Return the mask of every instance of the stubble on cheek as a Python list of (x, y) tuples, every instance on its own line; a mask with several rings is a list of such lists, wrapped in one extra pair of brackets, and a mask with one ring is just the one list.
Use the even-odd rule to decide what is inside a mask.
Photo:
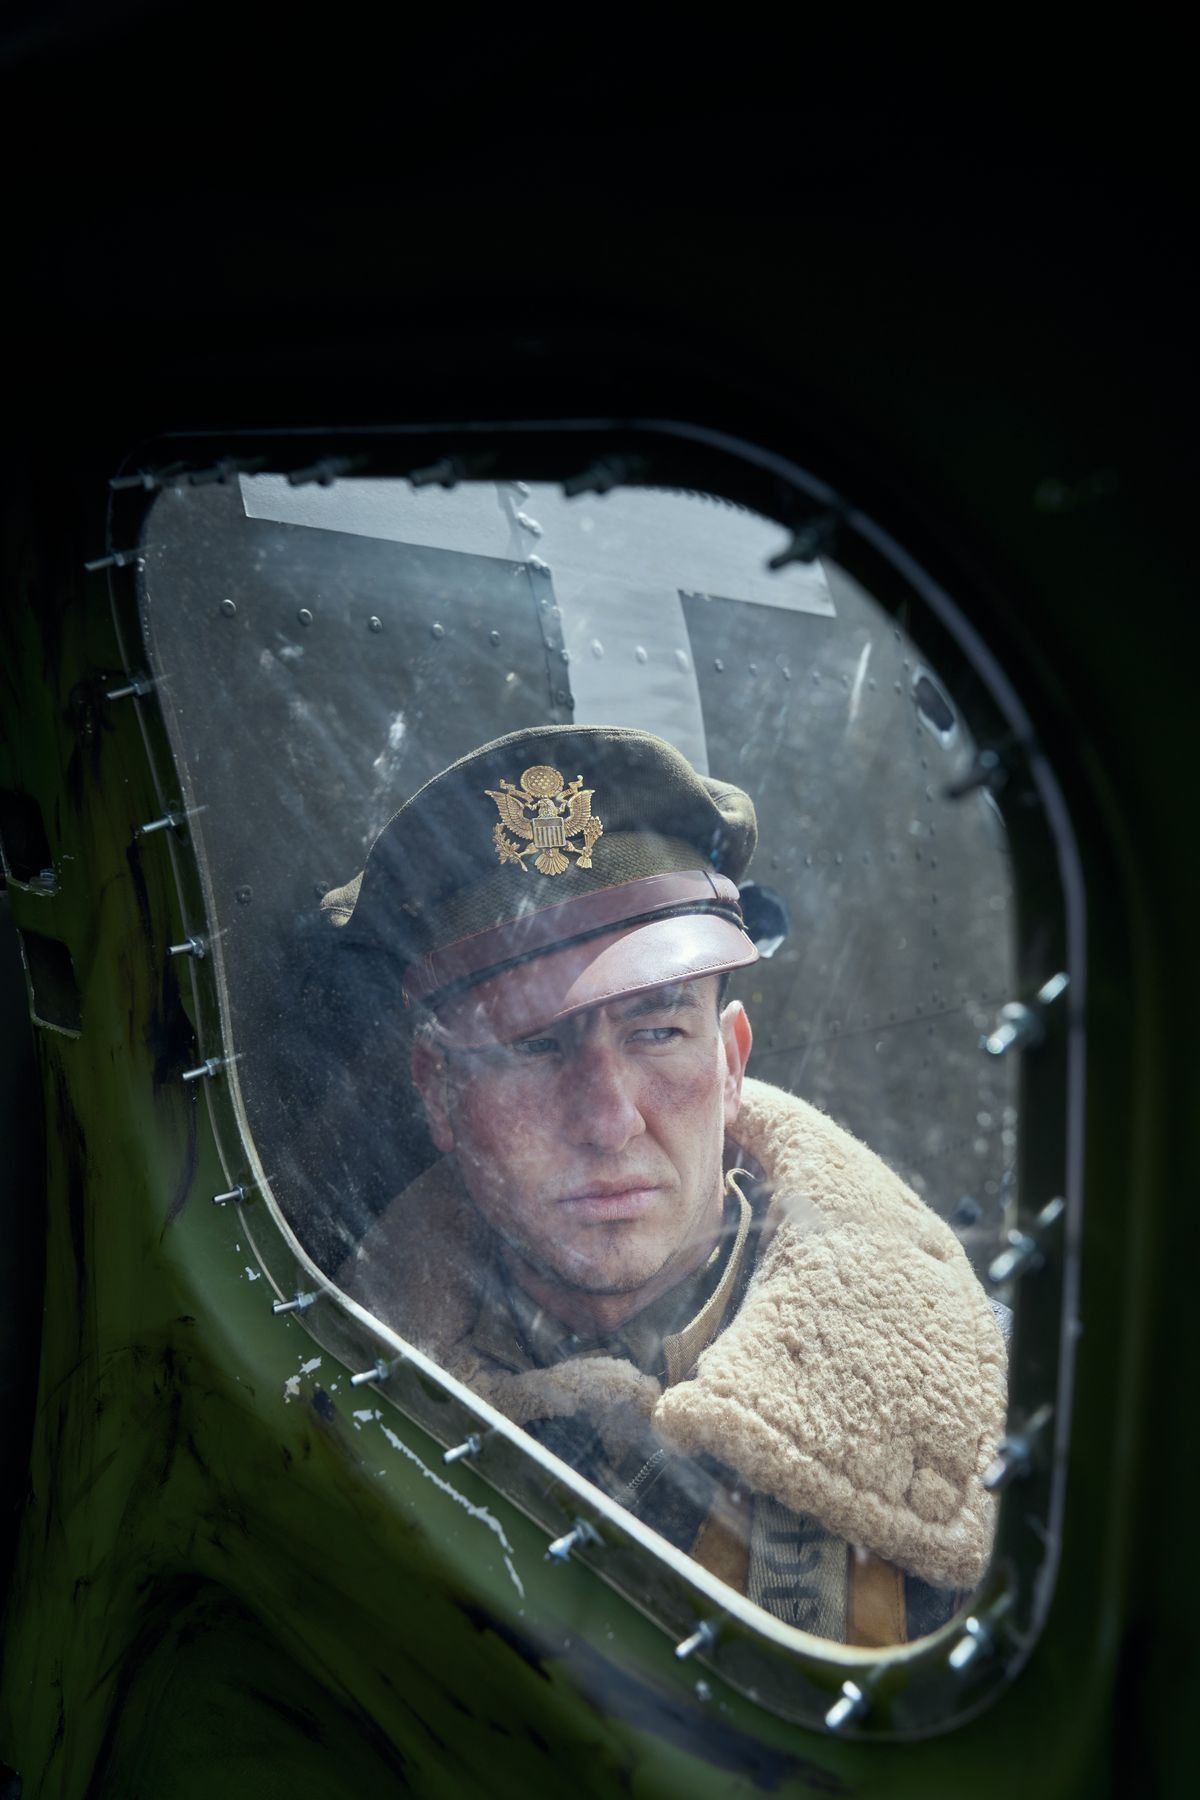
[(512, 1255), (540, 1275), (587, 1293), (627, 1293), (655, 1278), (675, 1250), (680, 1201), (674, 1171), (662, 1171), (663, 1188), (653, 1213), (633, 1219), (592, 1221), (572, 1217), (561, 1201), (570, 1176), (536, 1157), (518, 1157), (501, 1165), (461, 1146), (455, 1151), (463, 1184), (476, 1209)]
[[(539, 1273), (591, 1293), (626, 1293), (655, 1280), (669, 1264), (678, 1265), (681, 1279), (693, 1265), (707, 1227), (719, 1225), (724, 1126), (717, 1073), (706, 1059), (670, 1079), (650, 1069), (640, 1103), (649, 1130), (625, 1153), (609, 1158), (559, 1141), (548, 1124), (555, 1107), (519, 1110), (494, 1091), (459, 1089), (452, 1099), (455, 1153), (464, 1186), (479, 1213), (515, 1255)], [(654, 1210), (636, 1219), (591, 1221), (574, 1218), (562, 1203), (566, 1195), (586, 1191), (588, 1179), (602, 1169), (606, 1181), (624, 1172), (662, 1184)], [(708, 1141), (697, 1157), (697, 1131)]]

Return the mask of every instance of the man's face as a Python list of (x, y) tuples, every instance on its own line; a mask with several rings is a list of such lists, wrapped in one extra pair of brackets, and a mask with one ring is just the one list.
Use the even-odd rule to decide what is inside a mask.
[(751, 1031), (738, 1002), (717, 1013), (717, 977), (707, 977), (602, 1005), (518, 1042), (465, 1051), (425, 1044), (414, 1055), (414, 1074), (438, 1149), (454, 1154), (474, 1204), (541, 1287), (589, 1295), (629, 1295), (636, 1310), (696, 1266), (710, 1248), (721, 1217), (723, 1135), (737, 1114)]

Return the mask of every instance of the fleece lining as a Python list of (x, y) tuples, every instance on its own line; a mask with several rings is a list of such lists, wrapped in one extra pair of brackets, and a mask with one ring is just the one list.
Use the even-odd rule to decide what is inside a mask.
[(701, 1357), (693, 1379), (667, 1390), (652, 1413), (659, 1435), (685, 1452), (714, 1454), (789, 1509), (814, 1515), (830, 1530), (938, 1586), (972, 1587), (985, 1572), (994, 1530), (994, 1500), (981, 1483), (1003, 1432), (1006, 1390), (1005, 1350), (990, 1304), (953, 1232), (869, 1150), (811, 1106), (757, 1081), (746, 1081), (737, 1140), (766, 1169), (774, 1191), (759, 1262), (737, 1316)]
[(981, 1483), (1003, 1431), (1006, 1395), (1005, 1348), (990, 1304), (953, 1232), (875, 1154), (809, 1104), (759, 1081), (747, 1080), (733, 1139), (762, 1168), (773, 1191), (757, 1260), (738, 1313), (702, 1354), (691, 1376), (662, 1391), (652, 1377), (613, 1357), (582, 1357), (547, 1368), (514, 1373), (499, 1367), (472, 1343), (490, 1252), (488, 1231), (463, 1192), (451, 1158), (443, 1159), (394, 1201), (367, 1236), (343, 1280), (347, 1290), (519, 1424), (586, 1412), (617, 1451), (649, 1415), (662, 1441), (690, 1455), (712, 1455), (757, 1491), (936, 1586), (971, 1588), (985, 1573), (994, 1531), (994, 1500)]

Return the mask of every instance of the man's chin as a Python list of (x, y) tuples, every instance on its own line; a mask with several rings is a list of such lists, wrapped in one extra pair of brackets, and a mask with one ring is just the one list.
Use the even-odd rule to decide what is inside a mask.
[(580, 1294), (593, 1298), (616, 1297), (633, 1294), (650, 1285), (654, 1278), (653, 1274), (647, 1276), (637, 1276), (621, 1279), (572, 1279), (561, 1276), (557, 1277), (564, 1288), (569, 1288)]
[(642, 1265), (623, 1263), (595, 1263), (585, 1258), (575, 1263), (560, 1258), (552, 1265), (546, 1262), (534, 1263), (542, 1275), (555, 1281), (565, 1288), (593, 1298), (615, 1297), (633, 1294), (657, 1281), (662, 1274), (669, 1257), (650, 1258)]

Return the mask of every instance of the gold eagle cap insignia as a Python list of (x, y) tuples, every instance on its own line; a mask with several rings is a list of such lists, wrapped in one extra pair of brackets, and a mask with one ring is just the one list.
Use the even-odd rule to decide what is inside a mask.
[(559, 771), (546, 765), (533, 765), (521, 774), (519, 786), (502, 779), (497, 790), (484, 790), (495, 803), (501, 819), (493, 828), (493, 841), (499, 861), (527, 869), (526, 858), (534, 857), (533, 865), (542, 875), (555, 876), (570, 868), (570, 857), (575, 856), (577, 868), (592, 868), (592, 850), (603, 833), (602, 821), (591, 812), (594, 789), (584, 789), (581, 775), (565, 785)]

